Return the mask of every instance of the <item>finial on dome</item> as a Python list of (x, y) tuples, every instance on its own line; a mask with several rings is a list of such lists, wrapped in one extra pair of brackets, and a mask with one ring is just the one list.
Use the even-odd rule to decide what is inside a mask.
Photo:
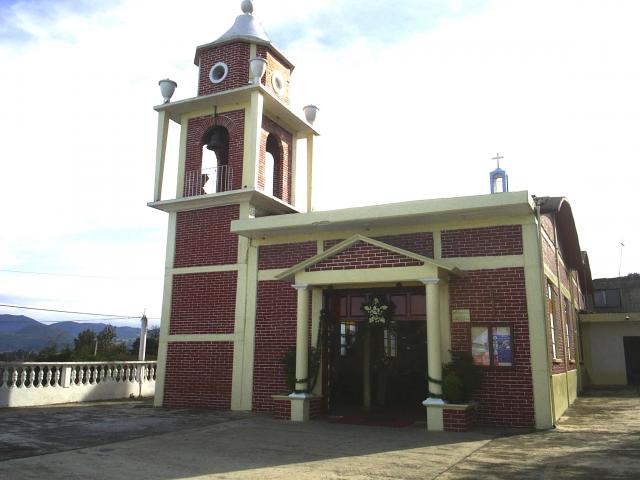
[(253, 13), (253, 2), (250, 0), (243, 0), (241, 3), (241, 8), (243, 13), (245, 14), (249, 14), (249, 15)]

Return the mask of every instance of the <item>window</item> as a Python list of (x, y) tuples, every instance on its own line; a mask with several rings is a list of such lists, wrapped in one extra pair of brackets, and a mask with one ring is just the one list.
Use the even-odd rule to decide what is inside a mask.
[(593, 295), (594, 301), (594, 306), (601, 308), (612, 308), (619, 307), (621, 303), (620, 300), (620, 293), (619, 289), (605, 289), (603, 290), (598, 290), (594, 291)]
[(340, 356), (346, 356), (353, 346), (356, 340), (357, 327), (357, 323), (353, 321), (344, 321), (340, 323)]
[(511, 327), (507, 326), (471, 326), (472, 348), (472, 355), (475, 363), (479, 365), (490, 366), (509, 366), (513, 365), (513, 355)]
[(225, 80), (228, 74), (229, 70), (227, 65), (223, 62), (217, 62), (210, 70), (209, 74), (209, 78), (212, 83), (216, 84), (220, 83)]
[(574, 330), (573, 325), (574, 325), (570, 300), (564, 296), (564, 314), (566, 322), (565, 327), (566, 345), (568, 345), (568, 356), (569, 360), (574, 360)]
[(554, 311), (555, 307), (555, 296), (553, 288), (549, 282), (547, 282), (547, 313), (549, 320), (551, 339), (552, 355), (553, 359), (557, 359), (557, 342), (556, 337), (557, 331), (556, 324), (556, 320)]

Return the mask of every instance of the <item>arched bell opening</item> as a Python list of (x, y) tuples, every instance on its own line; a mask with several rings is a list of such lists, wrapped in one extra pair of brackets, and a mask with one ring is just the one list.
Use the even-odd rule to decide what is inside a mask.
[(265, 159), (265, 183), (264, 192), (269, 195), (282, 199), (283, 171), (282, 162), (283, 164), (283, 156), (281, 142), (279, 138), (271, 132), (267, 137)]
[(227, 128), (220, 126), (216, 126), (206, 132), (202, 140), (202, 164), (199, 182), (199, 186), (201, 190), (200, 194), (207, 194), (227, 191), (232, 189), (233, 173), (229, 165), (229, 134)]

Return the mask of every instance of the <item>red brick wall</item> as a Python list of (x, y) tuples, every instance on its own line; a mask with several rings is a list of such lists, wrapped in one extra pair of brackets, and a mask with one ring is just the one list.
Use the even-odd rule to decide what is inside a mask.
[(551, 240), (555, 243), (555, 231), (554, 220), (552, 214), (543, 214), (540, 218), (540, 222), (544, 231), (545, 231)]
[[(433, 236), (432, 232), (418, 232), (416, 233), (371, 237), (376, 240), (413, 252), (426, 257), (432, 258), (434, 257)], [(324, 240), (324, 250), (328, 249), (344, 240), (343, 239)]]
[(258, 188), (264, 190), (266, 173), (265, 170), (265, 159), (268, 134), (274, 134), (279, 140), (280, 157), (279, 162), (274, 167), (274, 189), (277, 197), (290, 204), (291, 202), (291, 189), (292, 181), (291, 177), (292, 167), (292, 148), (293, 138), (290, 132), (287, 131), (264, 115), (262, 121), (261, 139), (258, 163)]
[[(264, 46), (258, 46), (257, 51), (258, 56), (267, 60), (267, 67), (265, 75), (262, 79), (262, 84), (276, 96), (282, 100), (285, 104), (289, 105), (289, 85), (291, 72), (289, 68), (284, 65), (284, 60), (282, 59), (276, 54)], [(272, 75), (275, 70), (279, 70), (284, 81), (284, 92), (282, 97), (279, 97), (272, 86)]]
[(441, 234), (442, 258), (451, 257), (493, 256), (508, 255), (519, 255), (523, 253), (522, 232), (521, 225), (509, 225), (492, 227), (450, 230), (443, 230)]
[(239, 218), (239, 205), (231, 205), (177, 213), (176, 228), (176, 238), (174, 268), (197, 266), (229, 264), (237, 263), (237, 249), (238, 239), (237, 235), (230, 233), (230, 225), (231, 221)]
[(460, 410), (456, 410), (444, 408), (443, 411), (443, 415), (444, 431), (455, 432), (462, 432), (470, 430), (475, 424), (477, 420), (477, 415), (475, 409)]
[(287, 398), (285, 399), (281, 399), (273, 400), (274, 409), (273, 412), (273, 416), (275, 419), (286, 420), (291, 420), (291, 400)]
[(230, 184), (234, 190), (241, 188), (244, 150), (244, 129), (245, 117), (244, 110), (236, 110), (215, 116), (211, 115), (189, 119), (188, 123), (185, 166), (185, 196), (198, 195), (204, 193), (189, 186), (189, 181), (194, 182), (190, 172), (200, 172), (202, 167), (202, 157), (205, 138), (210, 129), (216, 126), (221, 126), (227, 129), (229, 136), (228, 166), (232, 171), (232, 180)]
[(171, 310), (169, 334), (225, 334), (234, 332), (237, 272), (214, 272), (174, 275), (171, 302)]
[(450, 309), (470, 309), (471, 323), (452, 323), (452, 351), (471, 351), (470, 328), (474, 325), (498, 324), (511, 326), (514, 358), (514, 365), (510, 367), (482, 367), (482, 387), (474, 397), (479, 403), (479, 423), (500, 426), (529, 427), (535, 424), (533, 405), (533, 392), (531, 375), (529, 334), (524, 275), (524, 268), (504, 268), (492, 270), (482, 270), (467, 272), (466, 277), (450, 279)]
[(549, 242), (543, 238), (542, 243), (542, 250), (544, 264), (555, 274), (557, 275), (557, 266), (555, 252), (555, 247), (549, 244)]
[(421, 266), (422, 262), (361, 241), (359, 241), (348, 248), (331, 257), (320, 262), (306, 269), (308, 271), (337, 270), (362, 269), (390, 267)]
[[(240, 87), (247, 86), (249, 79), (249, 65), (250, 51), (248, 43), (240, 42), (237, 42), (211, 48), (201, 53), (200, 60), (198, 96), (208, 95), (209, 94)], [(211, 67), (221, 61), (226, 63), (229, 69), (227, 77), (220, 83), (214, 84), (209, 80), (209, 75)]]
[(296, 344), (296, 326), (297, 294), (290, 282), (272, 281), (263, 281), (258, 283), (256, 317), (255, 351), (254, 356), (254, 371), (253, 410), (259, 412), (270, 412), (274, 410), (274, 403), (271, 396), (288, 393), (282, 363), (282, 359), (287, 350)]
[(171, 407), (199, 407), (217, 409), (231, 409), (232, 374), (233, 362), (233, 342), (170, 342), (168, 345), (166, 374), (164, 392), (164, 406)]
[(288, 268), (310, 257), (316, 255), (317, 251), (317, 241), (260, 246), (258, 250), (259, 258), (258, 263), (259, 269)]
[(310, 399), (309, 412), (310, 419), (318, 418), (322, 416), (322, 398), (320, 397), (314, 397)]
[[(559, 274), (559, 278), (560, 282), (566, 289), (570, 291), (571, 290), (571, 286), (569, 280), (569, 273), (566, 267), (566, 265), (565, 267), (561, 261), (559, 267), (560, 269)], [(562, 254), (561, 257), (562, 259)]]

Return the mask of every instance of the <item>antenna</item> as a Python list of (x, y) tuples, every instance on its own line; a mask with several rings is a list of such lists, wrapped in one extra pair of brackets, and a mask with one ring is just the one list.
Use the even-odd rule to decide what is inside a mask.
[(620, 255), (619, 266), (618, 277), (621, 277), (621, 270), (622, 260), (623, 250), (624, 246), (625, 246), (623, 242), (620, 242)]

